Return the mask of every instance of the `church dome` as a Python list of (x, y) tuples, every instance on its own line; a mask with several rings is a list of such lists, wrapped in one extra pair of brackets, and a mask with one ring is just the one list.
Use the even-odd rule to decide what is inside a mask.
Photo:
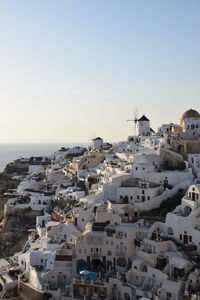
[(188, 110), (185, 112), (184, 113), (182, 116), (182, 118), (183, 120), (188, 119), (200, 119), (200, 115), (198, 111), (191, 109), (189, 110)]
[(190, 109), (185, 112), (183, 114), (181, 118), (181, 127), (186, 119), (193, 120), (200, 119), (200, 115), (199, 112), (193, 109)]

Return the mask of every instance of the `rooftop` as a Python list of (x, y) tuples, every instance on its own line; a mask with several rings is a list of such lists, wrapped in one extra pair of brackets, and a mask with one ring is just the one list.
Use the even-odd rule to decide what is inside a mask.
[(139, 121), (149, 121), (149, 119), (144, 115), (139, 119), (137, 120)]
[(181, 118), (182, 120), (189, 119), (200, 119), (200, 115), (199, 112), (193, 109), (190, 109), (185, 112), (183, 114)]

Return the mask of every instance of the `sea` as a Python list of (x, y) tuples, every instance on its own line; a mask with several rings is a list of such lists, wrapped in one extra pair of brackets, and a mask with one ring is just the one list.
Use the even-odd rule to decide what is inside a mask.
[(17, 159), (22, 158), (27, 158), (33, 156), (43, 156), (41, 155), (47, 156), (52, 154), (59, 150), (62, 147), (70, 148), (76, 146), (88, 146), (88, 143), (42, 143), (22, 144), (18, 144), (14, 143), (16, 144), (0, 144), (0, 172), (4, 172), (3, 171), (7, 164)]

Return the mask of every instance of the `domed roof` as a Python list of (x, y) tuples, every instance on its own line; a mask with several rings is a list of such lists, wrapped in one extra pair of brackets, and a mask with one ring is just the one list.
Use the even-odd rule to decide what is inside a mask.
[(181, 118), (182, 120), (189, 119), (200, 119), (200, 115), (198, 111), (191, 109), (189, 110), (188, 110), (185, 112), (184, 113)]

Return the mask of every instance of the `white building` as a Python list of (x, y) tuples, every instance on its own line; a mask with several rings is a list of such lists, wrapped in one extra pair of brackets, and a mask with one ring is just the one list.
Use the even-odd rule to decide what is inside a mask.
[(91, 141), (93, 141), (93, 147), (92, 145), (93, 150), (98, 150), (102, 149), (103, 145), (103, 139), (99, 137), (95, 138)]
[(177, 207), (172, 213), (168, 213), (166, 219), (165, 225), (166, 229), (166, 234), (171, 237), (176, 239), (179, 242), (185, 245), (195, 245), (200, 250), (200, 222), (199, 224), (200, 216), (200, 184), (191, 185), (188, 190), (186, 195), (183, 197), (181, 205)]
[(149, 135), (153, 132), (152, 131), (150, 127), (150, 122), (148, 118), (144, 115), (142, 117), (137, 120), (137, 131), (139, 136), (141, 136)]

